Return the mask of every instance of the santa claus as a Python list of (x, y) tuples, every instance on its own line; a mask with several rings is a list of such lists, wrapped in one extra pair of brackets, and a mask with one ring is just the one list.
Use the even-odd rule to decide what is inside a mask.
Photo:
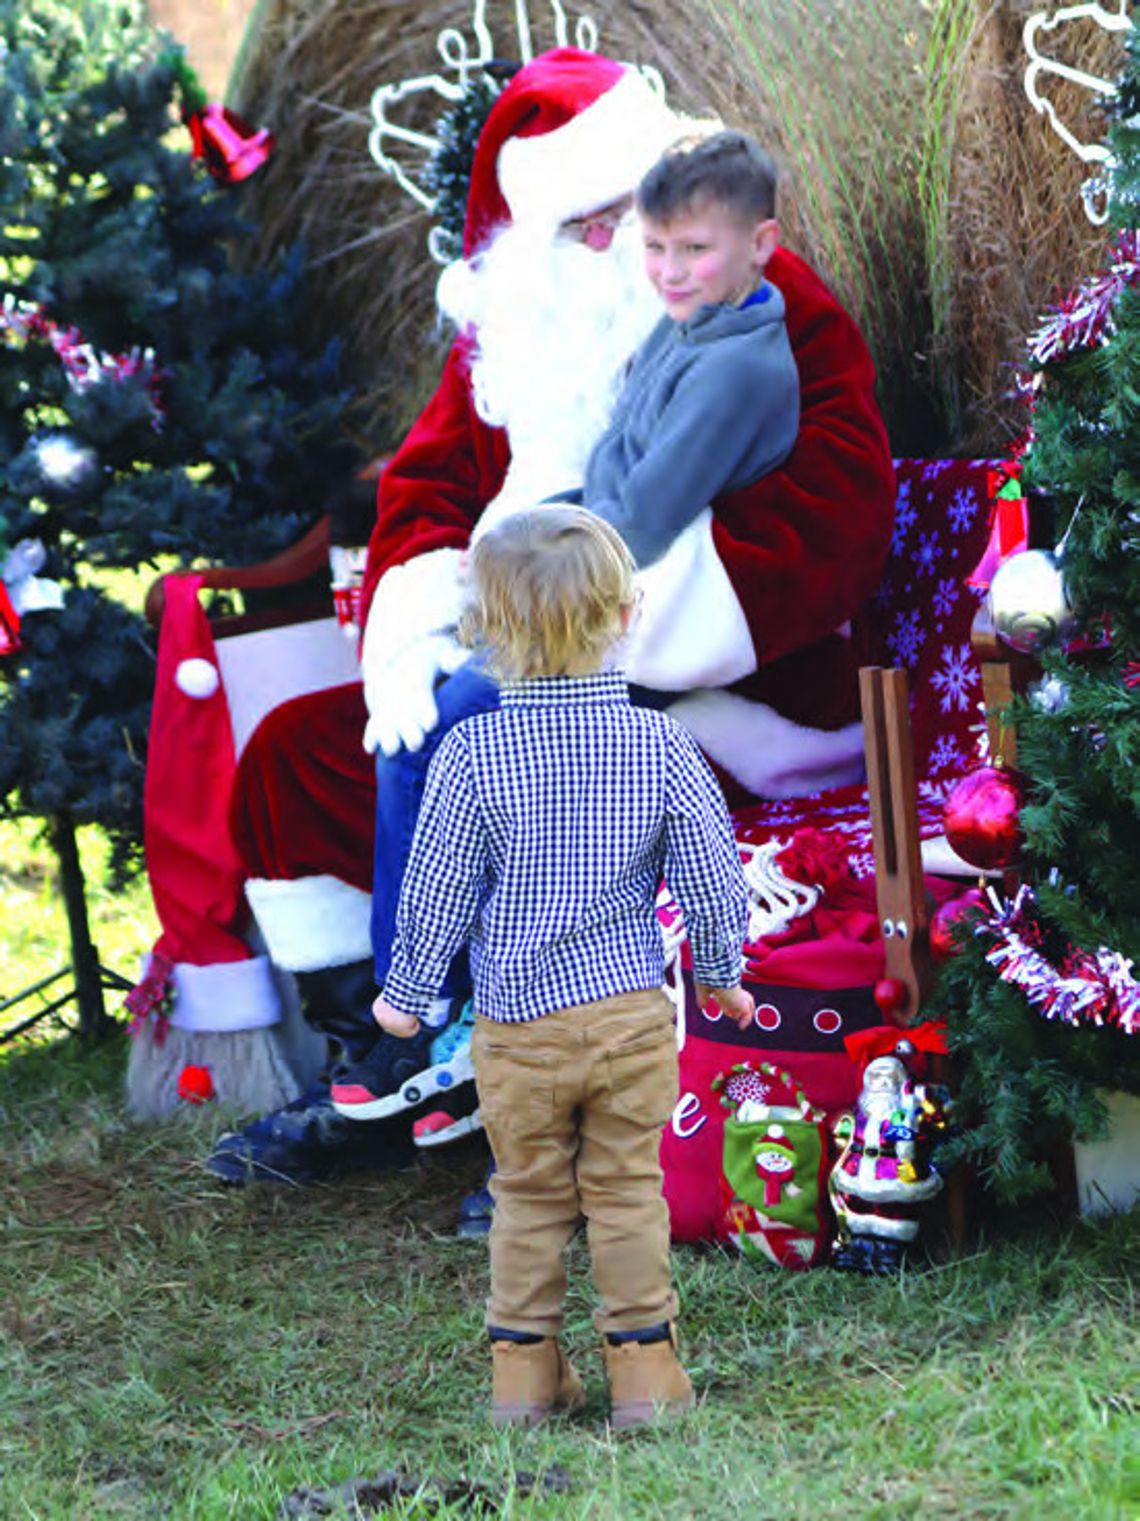
[[(641, 267), (630, 194), (643, 173), (684, 128), (637, 71), (596, 55), (561, 48), (536, 58), (517, 73), (491, 109), (476, 150), (462, 260), (440, 280), (440, 306), (460, 328), (437, 390), (382, 476), (364, 586), (363, 684), (285, 704), (261, 724), (238, 764), (230, 824), (248, 877), (247, 895), (271, 959), (297, 975), (308, 1019), (357, 1053), (375, 1039), (368, 1008), (387, 959), (396, 893), (427, 760), (445, 727), (497, 698), (455, 639), (464, 550), (492, 519), (580, 484), (589, 450), (608, 418), (627, 359), (661, 313)], [(801, 433), (786, 463), (752, 487), (714, 500), (641, 578), (642, 611), (625, 660), (632, 682), (691, 728), (722, 777), (731, 798), (792, 795), (856, 777), (861, 765), (855, 666), (847, 625), (877, 586), (893, 522), (893, 472), (868, 353), (853, 323), (816, 275), (795, 254), (780, 248), (766, 271), (783, 296), (801, 384)], [(331, 1115), (327, 1083), (287, 1110), (222, 1139), (209, 1165), (228, 1178), (323, 1175), (377, 1156), (378, 1130)], [(412, 1067), (428, 1063), (427, 1047), (398, 1041), (390, 1075), (395, 1111)], [(366, 843), (376, 817), (375, 885)]]

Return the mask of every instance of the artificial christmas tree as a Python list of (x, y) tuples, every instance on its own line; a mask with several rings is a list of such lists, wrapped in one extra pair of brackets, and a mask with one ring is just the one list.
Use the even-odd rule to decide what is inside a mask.
[(993, 579), (995, 627), (1021, 650), (1031, 628), (1044, 674), (1010, 709), (1027, 797), (1019, 815), (1021, 891), (1007, 899), (993, 892), (984, 919), (964, 922), (959, 953), (946, 966), (934, 1003), (948, 1017), (962, 1077), (964, 1130), (956, 1145), (982, 1165), (983, 1175), (1006, 1199), (1024, 1196), (1051, 1182), (1045, 1159), (1061, 1142), (1104, 1133), (1108, 1090), (1140, 1091), (1140, 989), (1131, 971), (1140, 950), (1140, 881), (1134, 868), (1140, 847), (1140, 689), (1134, 679), (1140, 642), (1140, 46), (1130, 33), (1125, 76), (1110, 106), (1110, 223), (1115, 231), (1107, 268), (1051, 314), (1031, 344), (1032, 375), (1026, 388), (1032, 411), (1023, 480), (1052, 504), (1054, 551), (1045, 550), (1047, 585), (1037, 565), (1027, 582), (1044, 586), (1036, 601)]
[(191, 154), (191, 136), (179, 122), (189, 77), (178, 49), (148, 29), (138, 0), (88, 8), (55, 0), (0, 0), (0, 299), (0, 533), (7, 597), (19, 620), (0, 663), (0, 812), (46, 819), (61, 862), (84, 1028), (96, 1030), (105, 1022), (99, 971), (87, 928), (74, 828), (95, 822), (111, 835), (114, 870), (126, 873), (138, 863), (155, 645), (141, 614), (140, 570), (176, 560), (258, 560), (291, 541), (320, 514), (330, 480), (344, 479), (355, 461), (342, 427), (348, 394), (338, 375), (338, 351), (307, 352), (301, 338), (303, 257), (294, 249), (274, 269), (240, 273), (231, 254), (250, 230), (241, 213), (242, 189), (220, 185)]

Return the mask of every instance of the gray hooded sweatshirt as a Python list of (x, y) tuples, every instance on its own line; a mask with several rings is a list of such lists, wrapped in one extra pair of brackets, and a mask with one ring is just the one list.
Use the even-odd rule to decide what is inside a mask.
[(594, 447), (587, 466), (582, 502), (621, 533), (640, 568), (651, 565), (717, 495), (749, 485), (780, 464), (792, 450), (799, 424), (799, 379), (784, 323), (784, 300), (778, 289), (767, 282), (745, 306), (705, 305), (686, 323), (663, 317), (634, 356), (610, 425)]

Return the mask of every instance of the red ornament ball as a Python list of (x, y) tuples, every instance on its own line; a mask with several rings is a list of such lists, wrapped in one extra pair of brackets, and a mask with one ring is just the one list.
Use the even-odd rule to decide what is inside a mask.
[(878, 980), (873, 987), (873, 999), (884, 1016), (899, 1012), (905, 1007), (908, 996), (908, 986), (900, 978), (885, 977)]
[(1022, 841), (1019, 817), (1025, 794), (1024, 777), (1007, 767), (983, 766), (964, 777), (956, 784), (945, 803), (943, 824), (947, 840), (956, 853), (971, 865), (984, 869), (1003, 868), (1013, 863), (1019, 852)]
[(942, 962), (951, 958), (960, 948), (955, 939), (955, 929), (972, 912), (984, 911), (986, 901), (984, 893), (979, 888), (971, 888), (961, 895), (945, 901), (937, 908), (931, 919), (929, 934), (930, 950), (935, 961)]
[(179, 1075), (177, 1088), (178, 1096), (185, 1101), (194, 1104), (201, 1104), (216, 1096), (210, 1069), (205, 1066), (189, 1064), (184, 1066)]

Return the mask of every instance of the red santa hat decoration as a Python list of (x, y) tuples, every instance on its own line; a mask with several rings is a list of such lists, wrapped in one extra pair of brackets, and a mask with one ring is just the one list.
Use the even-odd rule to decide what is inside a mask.
[(297, 1094), (297, 1080), (278, 1041), (281, 1000), (268, 958), (254, 954), (244, 935), (249, 916), (243, 893), (243, 876), (229, 832), (228, 811), (235, 764), (233, 733), (210, 627), (198, 600), (201, 575), (167, 577), (149, 740), (144, 815), (148, 875), (161, 932), (139, 985), (126, 997), (134, 1034), (128, 1072), (128, 1102), (136, 1118), (158, 1118), (185, 1100), (185, 1072), (191, 1068), (211, 1076), (196, 1078), (195, 1100), (214, 1095), (228, 1107), (244, 1111), (277, 1107)]
[(849, 1057), (863, 1072), (870, 1062), (884, 1056), (897, 1057), (908, 1070), (922, 1066), (929, 1057), (948, 1053), (947, 1027), (944, 1021), (928, 1021), (912, 1026), (885, 1025), (870, 1027), (844, 1038), (844, 1044)]

